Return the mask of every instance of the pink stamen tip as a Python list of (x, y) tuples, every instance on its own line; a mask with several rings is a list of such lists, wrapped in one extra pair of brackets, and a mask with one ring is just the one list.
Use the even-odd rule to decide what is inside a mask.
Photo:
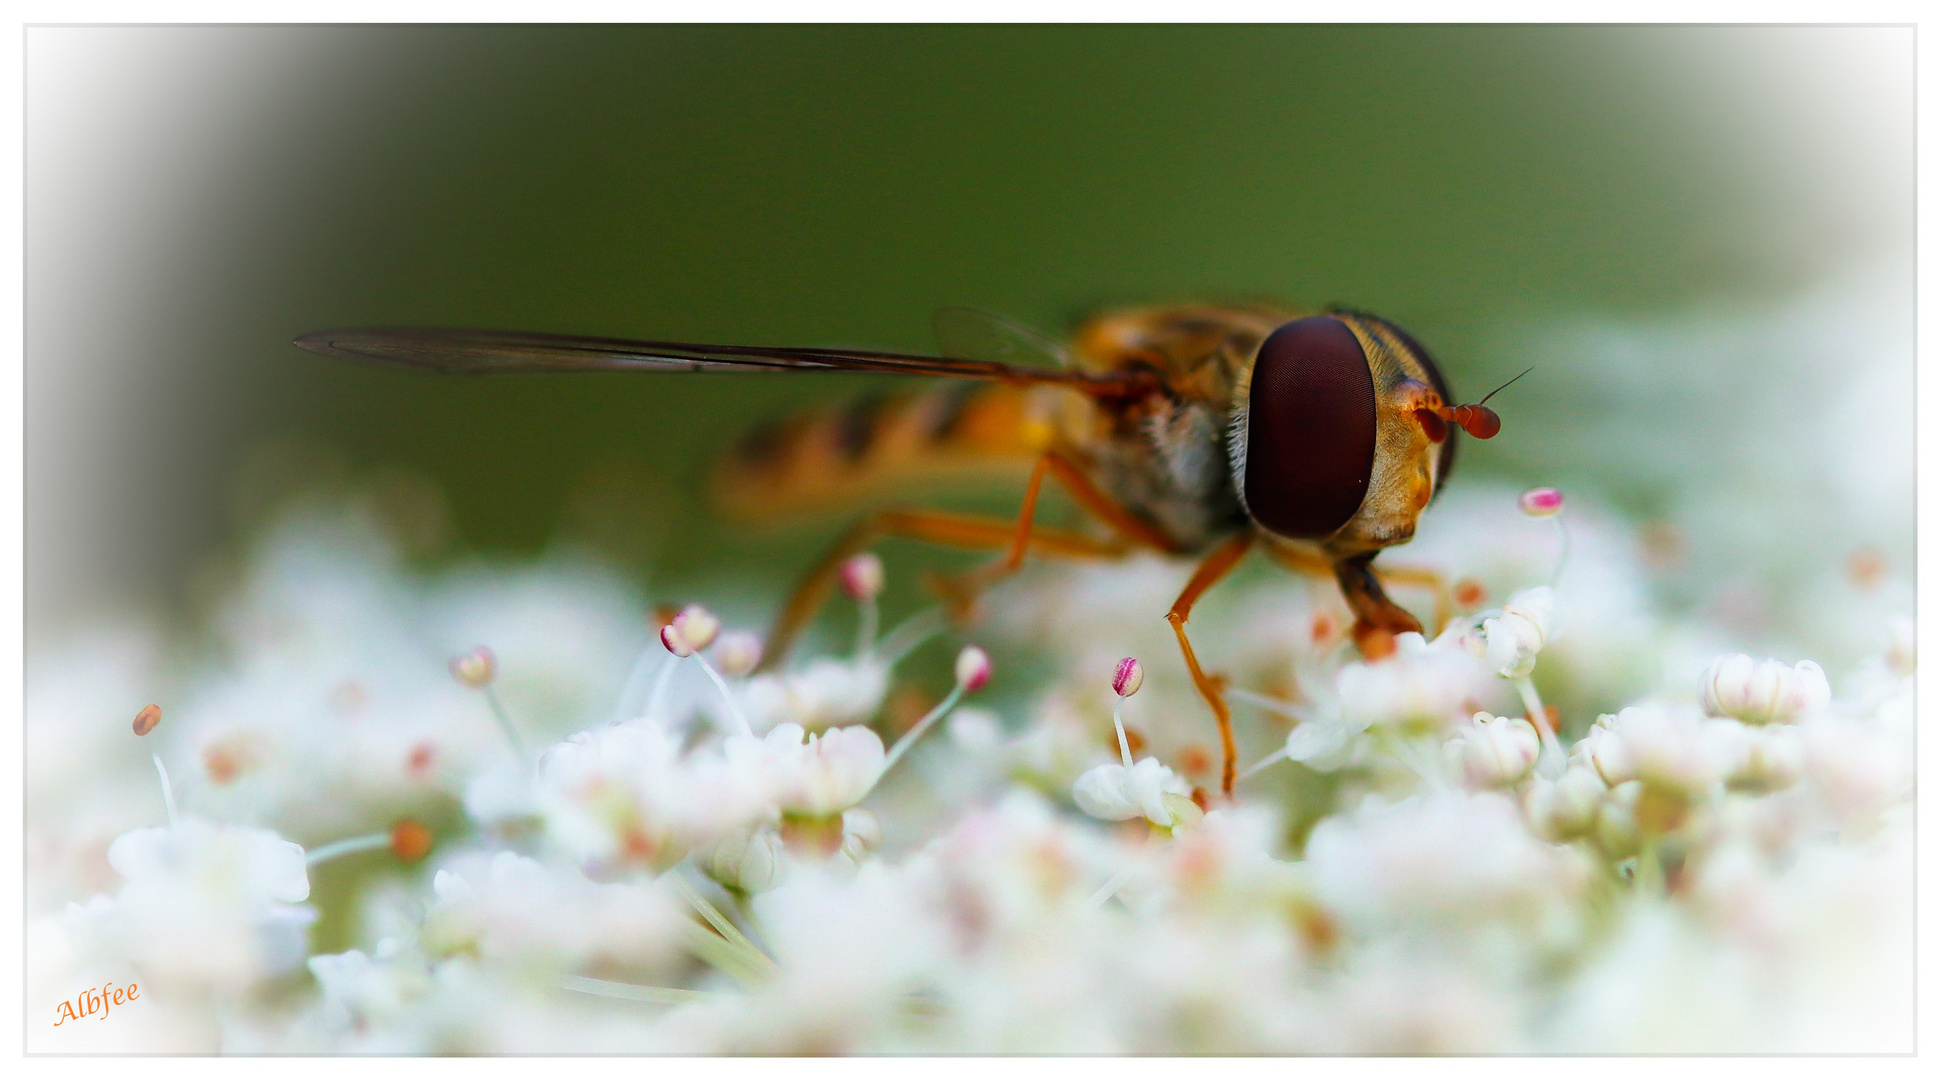
[(679, 629), (671, 623), (661, 628), (660, 639), (664, 647), (675, 656), (684, 658), (692, 655), (694, 651), (681, 634)]
[(1113, 676), (1112, 687), (1115, 693), (1122, 698), (1133, 696), (1142, 686), (1143, 676), (1142, 667), (1137, 659), (1132, 657), (1125, 657), (1118, 662)]
[(1564, 497), (1559, 490), (1552, 488), (1537, 488), (1524, 493), (1519, 500), (1520, 509), (1527, 515), (1534, 517), (1548, 517), (1559, 513), (1563, 507)]
[(860, 603), (874, 599), (884, 589), (885, 573), (881, 559), (871, 552), (864, 552), (848, 558), (840, 567), (839, 578), (842, 590), (851, 600)]
[(465, 685), (476, 689), (489, 685), (496, 676), (496, 655), (487, 647), (481, 645), (467, 653), (450, 661), (450, 671), (456, 679)]

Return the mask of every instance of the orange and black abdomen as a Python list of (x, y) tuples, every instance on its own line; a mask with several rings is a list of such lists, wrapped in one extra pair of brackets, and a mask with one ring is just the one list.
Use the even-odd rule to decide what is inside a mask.
[(774, 521), (851, 511), (886, 496), (920, 492), (932, 486), (958, 487), (986, 483), (1020, 484), (1052, 439), (1043, 390), (985, 381), (932, 381), (907, 390), (870, 394), (786, 417), (751, 430), (716, 466), (710, 490), (716, 511), (728, 519), (749, 522)]

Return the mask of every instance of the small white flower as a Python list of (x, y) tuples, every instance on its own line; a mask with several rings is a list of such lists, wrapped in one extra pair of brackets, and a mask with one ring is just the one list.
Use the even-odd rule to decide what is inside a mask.
[(1120, 763), (1097, 766), (1079, 777), (1073, 788), (1073, 799), (1086, 814), (1105, 820), (1128, 820), (1142, 816), (1155, 825), (1167, 828), (1197, 820), (1200, 815), (1190, 796), (1191, 786), (1156, 759), (1150, 757), (1137, 761), (1129, 770)]
[(1554, 593), (1547, 585), (1514, 593), (1505, 604), (1501, 616), (1483, 621), (1487, 663), (1501, 676), (1507, 678), (1525, 678), (1533, 669), (1537, 656), (1553, 632)]
[(1701, 676), (1700, 691), (1705, 712), (1712, 716), (1729, 716), (1750, 724), (1791, 723), (1824, 706), (1830, 701), (1830, 688), (1820, 666), (1807, 660), (1790, 666), (1771, 659), (1759, 662), (1744, 654), (1731, 654), (1714, 659)]
[(1483, 675), (1474, 661), (1451, 636), (1429, 643), (1418, 634), (1404, 633), (1395, 637), (1396, 650), (1389, 658), (1373, 663), (1344, 664), (1336, 678), (1341, 720), (1347, 725), (1349, 737), (1374, 725), (1390, 725), (1411, 729), (1439, 729), (1455, 722), (1468, 711), (1467, 702), (1481, 692)]
[(1540, 740), (1535, 728), (1526, 719), (1493, 716), (1485, 712), (1477, 712), (1472, 723), (1446, 744), (1445, 749), (1449, 763), (1459, 768), (1470, 785), (1479, 788), (1511, 786), (1526, 777), (1533, 768), (1540, 749)]
[(548, 749), (541, 758), (534, 793), (551, 836), (582, 861), (612, 866), (633, 865), (659, 870), (677, 863), (689, 850), (756, 822), (768, 810), (769, 778), (758, 741), (744, 736), (725, 739), (718, 752), (698, 752), (683, 758), (677, 737), (652, 720), (640, 719), (579, 733)]
[(810, 663), (798, 672), (758, 676), (748, 681), (740, 699), (745, 714), (758, 731), (784, 723), (793, 723), (811, 731), (866, 722), (875, 714), (887, 692), (889, 668), (877, 659), (867, 657), (849, 661), (821, 658)]
[(307, 952), (307, 926), (316, 918), (312, 908), (295, 906), (310, 896), (304, 849), (267, 830), (222, 825), (186, 817), (173, 826), (135, 829), (116, 838), (107, 850), (108, 863), (125, 881), (113, 901), (70, 910), (89, 935), (119, 961), (130, 962), (155, 978), (234, 990), (299, 966)]
[(686, 914), (652, 881), (596, 884), (571, 867), (550, 866), (511, 851), (493, 853), (463, 853), (437, 871), (432, 882), (435, 899), (421, 926), (419, 942), (435, 956), (466, 954), (523, 971), (546, 974), (572, 971), (588, 965), (658, 970), (673, 967), (680, 959), (679, 941)]
[(1616, 714), (1601, 716), (1577, 748), (1578, 756), (1587, 760), (1606, 783), (1614, 787), (1634, 779), (1654, 786), (1696, 795), (1723, 778), (1732, 761), (1733, 742), (1731, 730), (1715, 721), (1707, 721), (1690, 712), (1646, 705), (1629, 707)]
[(717, 843), (701, 864), (712, 878), (723, 885), (750, 893), (763, 892), (777, 884), (782, 878), (786, 855), (781, 836), (773, 829), (765, 826), (751, 833), (731, 835)]
[(831, 729), (819, 734), (806, 733), (799, 724), (783, 724), (770, 731), (763, 741), (774, 762), (774, 799), (783, 813), (811, 817), (825, 817), (843, 812), (863, 799), (884, 771), (885, 751), (879, 735), (867, 727), (855, 726)]

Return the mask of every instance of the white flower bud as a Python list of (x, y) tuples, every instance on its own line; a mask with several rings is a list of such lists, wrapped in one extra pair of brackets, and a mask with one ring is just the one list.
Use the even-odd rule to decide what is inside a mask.
[(716, 845), (706, 865), (710, 876), (722, 884), (750, 893), (764, 892), (778, 883), (784, 864), (784, 848), (781, 838), (772, 828), (761, 828), (750, 834), (737, 834), (729, 836)]
[(1540, 739), (1533, 725), (1521, 718), (1495, 717), (1483, 711), (1474, 715), (1472, 724), (1461, 731), (1444, 748), (1450, 764), (1460, 769), (1468, 784), (1477, 788), (1505, 787), (1517, 783), (1531, 772), (1540, 750)]
[(1701, 676), (1700, 691), (1705, 712), (1714, 716), (1729, 716), (1750, 724), (1791, 723), (1830, 702), (1830, 690), (1823, 671), (1815, 662), (1803, 661), (1791, 667), (1772, 659), (1759, 662), (1744, 654), (1731, 654), (1714, 659)]
[(818, 734), (807, 734), (798, 724), (784, 723), (771, 730), (763, 741), (777, 762), (777, 805), (786, 813), (810, 817), (823, 817), (841, 813), (865, 798), (883, 772), (886, 756), (880, 737), (871, 729), (861, 726), (834, 728)]
[(1690, 712), (1673, 712), (1654, 706), (1625, 707), (1617, 716), (1602, 715), (1578, 748), (1580, 754), (1588, 759), (1602, 779), (1613, 787), (1634, 779), (1644, 781), (1654, 787), (1695, 795), (1722, 779), (1732, 760), (1731, 732)]
[(1483, 625), (1487, 663), (1504, 678), (1524, 678), (1533, 670), (1537, 655), (1546, 643), (1552, 631), (1554, 592), (1546, 585), (1514, 593), (1505, 605), (1501, 616), (1486, 620)]
[(1177, 796), (1190, 803), (1190, 786), (1154, 757), (1139, 760), (1129, 771), (1121, 763), (1097, 766), (1080, 776), (1073, 788), (1073, 799), (1086, 814), (1105, 820), (1128, 820), (1142, 816), (1160, 827), (1170, 827), (1179, 822), (1176, 803), (1166, 800), (1165, 795)]
[(742, 677), (751, 674), (759, 664), (763, 654), (763, 641), (757, 634), (747, 631), (733, 631), (721, 635), (717, 652), (718, 667), (725, 676)]
[(859, 807), (853, 807), (843, 813), (842, 818), (843, 833), (842, 850), (857, 862), (865, 855), (880, 846), (882, 839), (882, 827), (879, 819), (872, 811)]

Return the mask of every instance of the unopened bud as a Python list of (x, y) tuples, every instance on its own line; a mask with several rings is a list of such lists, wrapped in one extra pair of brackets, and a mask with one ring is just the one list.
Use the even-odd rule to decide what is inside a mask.
[(856, 859), (880, 846), (883, 836), (881, 822), (874, 813), (861, 807), (853, 807), (843, 812), (842, 818), (844, 837), (842, 847)]
[(162, 713), (158, 705), (152, 703), (143, 707), (138, 713), (133, 722), (133, 731), (138, 736), (144, 736), (153, 731), (160, 721)]
[(967, 692), (976, 692), (987, 684), (991, 676), (991, 662), (985, 651), (974, 645), (967, 645), (960, 652), (955, 665), (955, 676), (957, 684)]
[(885, 576), (884, 566), (879, 557), (871, 552), (862, 552), (842, 562), (839, 572), (839, 579), (842, 590), (851, 600), (860, 603), (872, 600), (881, 593), (884, 586)]
[(1451, 762), (1459, 767), (1468, 783), (1475, 788), (1506, 787), (1521, 781), (1534, 766), (1540, 747), (1538, 733), (1528, 721), (1520, 718), (1496, 717), (1484, 712), (1474, 714), (1472, 725), (1447, 744), (1446, 753)]
[(1532, 517), (1551, 517), (1561, 512), (1565, 498), (1559, 490), (1552, 488), (1537, 488), (1524, 493), (1519, 499), (1519, 506), (1523, 513)]
[(713, 643), (720, 630), (720, 620), (700, 605), (689, 605), (680, 612), (670, 625), (675, 627), (692, 652), (704, 651)]
[(399, 859), (408, 862), (415, 862), (423, 858), (432, 849), (434, 837), (428, 827), (409, 819), (402, 819), (395, 823), (391, 831), (390, 848)]
[(458, 681), (472, 688), (482, 688), (490, 684), (495, 677), (496, 667), (495, 655), (488, 647), (481, 645), (467, 653), (450, 661), (450, 671)]
[(763, 654), (763, 642), (759, 636), (750, 631), (733, 631), (721, 635), (716, 656), (721, 673), (731, 677), (741, 677), (752, 673), (759, 664)]
[(1130, 697), (1142, 687), (1143, 675), (1142, 666), (1136, 658), (1126, 657), (1118, 662), (1112, 681), (1112, 687), (1115, 693), (1122, 698)]
[(1748, 724), (1789, 723), (1830, 702), (1830, 687), (1820, 666), (1808, 660), (1789, 666), (1775, 660), (1756, 661), (1744, 654), (1730, 654), (1712, 661), (1700, 678), (1700, 692), (1705, 713), (1715, 716), (1730, 716)]

